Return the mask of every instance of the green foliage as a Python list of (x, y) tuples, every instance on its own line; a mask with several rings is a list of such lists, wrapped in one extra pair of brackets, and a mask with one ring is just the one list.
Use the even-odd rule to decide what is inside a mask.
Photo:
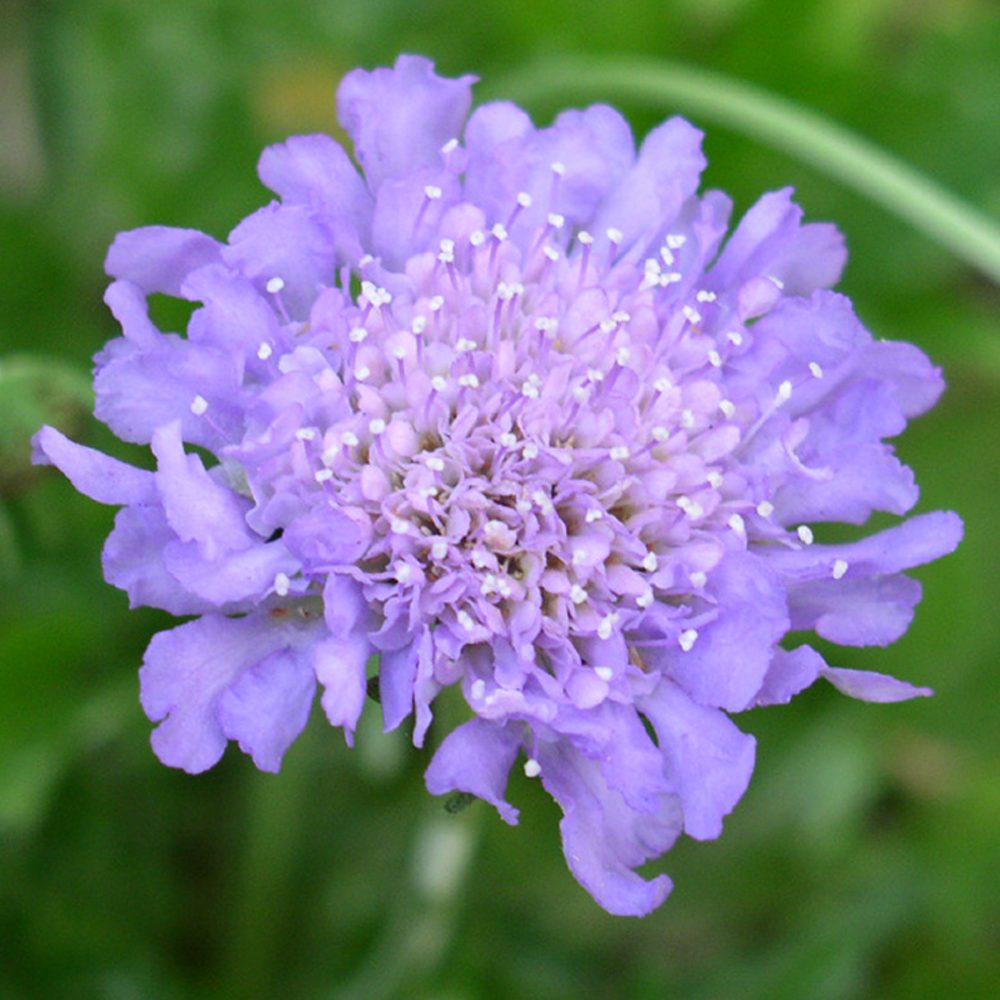
[[(266, 197), (252, 169), (261, 146), (294, 131), (333, 130), (333, 87), (348, 67), (391, 62), (400, 50), (431, 54), (445, 73), (478, 72), (494, 97), (525, 68), (559, 58), (663, 58), (734, 76), (838, 121), (958, 194), (987, 216), (1000, 214), (995, 94), (1000, 90), (1000, 17), (988, 0), (801, 3), (797, 0), (635, 0), (631, 3), (297, 0), (82, 0), (69, 4), (9, 0), (0, 11), (0, 243), (3, 261), (0, 347), (0, 996), (15, 998), (445, 998), (690, 998), (694, 1000), (993, 998), (999, 982), (1000, 684), (996, 684), (1000, 547), (995, 495), (1000, 478), (1000, 301), (996, 288), (951, 254), (827, 174), (747, 134), (708, 122), (709, 184), (730, 190), (743, 211), (760, 192), (793, 183), (809, 217), (837, 220), (853, 253), (843, 287), (878, 335), (916, 341), (948, 370), (949, 394), (899, 444), (923, 486), (922, 508), (955, 507), (965, 516), (968, 540), (956, 555), (921, 573), (926, 595), (910, 634), (888, 650), (855, 650), (841, 665), (882, 670), (937, 688), (936, 698), (903, 705), (862, 707), (820, 688), (793, 704), (740, 719), (761, 739), (755, 781), (718, 843), (681, 843), (664, 862), (677, 884), (672, 899), (649, 919), (625, 922), (602, 913), (568, 875), (557, 841), (558, 809), (527, 779), (511, 780), (522, 825), (508, 829), (486, 805), (430, 799), (420, 779), (428, 757), (365, 717), (353, 751), (317, 717), (274, 778), (233, 752), (211, 773), (194, 778), (161, 768), (150, 752), (135, 679), (145, 642), (166, 618), (135, 611), (100, 579), (99, 551), (113, 513), (81, 499), (53, 473), (28, 468), (28, 436), (44, 420), (90, 443), (102, 433), (88, 418), (87, 360), (116, 330), (102, 303), (104, 253), (117, 230), (151, 222), (201, 228), (221, 236)], [(674, 109), (622, 103), (640, 133)], [(542, 117), (558, 106), (540, 95), (532, 108)]]

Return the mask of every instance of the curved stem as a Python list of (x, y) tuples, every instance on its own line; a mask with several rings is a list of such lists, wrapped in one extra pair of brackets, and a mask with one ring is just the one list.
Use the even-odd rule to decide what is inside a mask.
[[(550, 59), (505, 78), (502, 91), (527, 101), (561, 95), (600, 94), (661, 107), (666, 104), (703, 117), (767, 143), (833, 177), (905, 221), (1000, 284), (1000, 226), (910, 166), (841, 125), (788, 100), (735, 79), (703, 69), (667, 61), (610, 57), (582, 60), (567, 58)], [(500, 88), (495, 84), (490, 89), (496, 94)]]

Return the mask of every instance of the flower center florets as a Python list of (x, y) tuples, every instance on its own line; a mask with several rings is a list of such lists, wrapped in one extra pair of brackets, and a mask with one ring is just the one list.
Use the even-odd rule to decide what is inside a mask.
[(296, 431), (316, 486), (310, 504), (338, 504), (364, 525), (365, 551), (344, 571), (361, 580), (368, 601), (389, 617), (446, 626), (458, 644), (484, 642), (501, 635), (526, 652), (541, 637), (608, 636), (634, 628), (654, 604), (677, 609), (673, 632), (681, 646), (692, 644), (709, 574), (727, 549), (747, 545), (747, 518), (757, 516), (732, 456), (745, 431), (717, 376), (723, 349), (737, 350), (743, 337), (735, 326), (723, 345), (704, 330), (728, 319), (714, 292), (688, 288), (675, 258), (686, 242), (684, 235), (667, 235), (658, 260), (615, 262), (614, 230), (607, 235), (611, 251), (599, 256), (588, 232), (568, 237), (555, 214), (534, 235), (527, 250), (514, 244), (503, 225), (486, 226), (477, 210), (466, 207), (434, 250), (407, 261), (402, 293), (391, 294), (374, 279), (374, 261), (360, 262), (361, 290), (352, 303), (339, 289), (330, 289), (312, 312), (313, 335), (329, 333), (329, 361), (303, 354), (298, 362), (324, 394), (311, 407), (311, 424)]

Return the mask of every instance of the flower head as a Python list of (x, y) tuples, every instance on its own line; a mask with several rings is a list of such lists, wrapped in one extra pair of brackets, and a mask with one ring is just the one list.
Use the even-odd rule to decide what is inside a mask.
[[(751, 706), (783, 702), (821, 676), (852, 696), (886, 702), (929, 692), (883, 675), (834, 668), (793, 633), (810, 631), (842, 645), (889, 644), (906, 629), (921, 590), (901, 571), (954, 549), (962, 528), (952, 513), (928, 513), (849, 544), (816, 541), (824, 522), (863, 523), (873, 511), (906, 513), (918, 498), (912, 475), (885, 442), (939, 397), (941, 375), (914, 346), (874, 341), (833, 286), (846, 259), (841, 237), (831, 225), (804, 224), (787, 190), (763, 196), (728, 237), (730, 202), (721, 192), (696, 193), (704, 164), (698, 131), (676, 117), (652, 131), (637, 150), (624, 118), (605, 105), (565, 113), (540, 130), (513, 104), (489, 103), (469, 115), (472, 79), (442, 80), (425, 59), (402, 56), (394, 68), (347, 75), (337, 105), (363, 174), (328, 136), (299, 136), (263, 152), (259, 176), (280, 198), (241, 222), (224, 245), (199, 232), (156, 227), (120, 234), (108, 255), (108, 302), (124, 332), (97, 356), (97, 415), (124, 440), (152, 446), (157, 471), (141, 471), (42, 429), (37, 450), (94, 500), (122, 506), (104, 552), (105, 576), (133, 601), (195, 618), (152, 638), (141, 672), (141, 694), (161, 760), (195, 773), (214, 765), (230, 738), (271, 771), (304, 725), (318, 684), (327, 718), (351, 739), (366, 699), (367, 663), (377, 654), (380, 705), (387, 730), (414, 716), (413, 742), (423, 743), (441, 689), (459, 686), (470, 718), (442, 740), (426, 774), (431, 792), (472, 792), (517, 822), (504, 790), (515, 759), (560, 802), (565, 855), (576, 878), (611, 913), (646, 914), (671, 888), (665, 874), (647, 882), (633, 869), (668, 849), (680, 833), (711, 839), (748, 785), (755, 745), (728, 717)], [(146, 297), (157, 292), (198, 303), (184, 336), (160, 332), (149, 319)]]

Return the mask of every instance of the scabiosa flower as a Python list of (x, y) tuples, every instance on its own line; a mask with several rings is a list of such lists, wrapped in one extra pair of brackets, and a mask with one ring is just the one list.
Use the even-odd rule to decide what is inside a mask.
[[(904, 515), (918, 499), (913, 477), (886, 442), (941, 394), (941, 375), (915, 346), (874, 341), (833, 286), (846, 259), (841, 235), (829, 224), (803, 224), (787, 190), (765, 195), (727, 237), (731, 202), (718, 191), (698, 196), (701, 134), (678, 117), (653, 130), (637, 150), (625, 119), (606, 105), (565, 113), (543, 130), (509, 102), (470, 108), (472, 78), (440, 79), (426, 59), (401, 56), (394, 68), (351, 72), (339, 87), (338, 110), (362, 172), (329, 136), (300, 136), (264, 151), (258, 172), (280, 199), (248, 217), (223, 244), (196, 231), (154, 227), (120, 234), (108, 254), (108, 304), (124, 330), (96, 358), (97, 415), (124, 440), (152, 446), (157, 470), (145, 472), (41, 429), (36, 449), (95, 501), (122, 506), (104, 552), (105, 576), (138, 604), (193, 618), (152, 638), (139, 676), (156, 752), (165, 763), (197, 773), (215, 764), (230, 739), (271, 772), (304, 725), (318, 685), (327, 718), (353, 739), (373, 662), (386, 731), (413, 715), (413, 743), (422, 745), (441, 689), (459, 686), (470, 717), (441, 741), (425, 776), (433, 794), (458, 790), (490, 801), (509, 824), (518, 820), (504, 793), (515, 759), (559, 801), (566, 858), (575, 877), (610, 913), (642, 915), (659, 905), (671, 887), (666, 874), (647, 880), (633, 871), (679, 837), (713, 838), (749, 783), (755, 746), (729, 714), (787, 700), (821, 676), (852, 697), (888, 702), (930, 692), (879, 674), (830, 667), (798, 632), (853, 646), (889, 644), (907, 628), (921, 588), (901, 571), (952, 551), (962, 531), (955, 514), (930, 512), (849, 544), (814, 541), (826, 522), (863, 523), (874, 510)], [(156, 329), (145, 302), (154, 293), (197, 302), (185, 336)]]

